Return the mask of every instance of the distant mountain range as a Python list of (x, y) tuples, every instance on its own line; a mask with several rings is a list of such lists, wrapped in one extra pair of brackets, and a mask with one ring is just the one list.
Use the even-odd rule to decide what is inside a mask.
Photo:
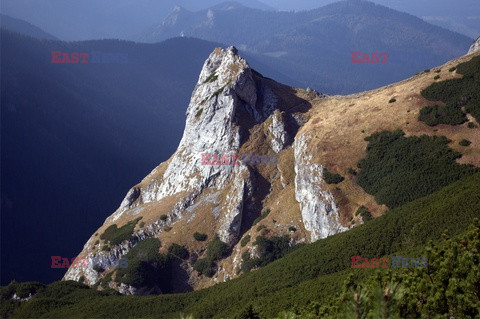
[[(82, 40), (111, 38), (130, 39), (143, 30), (163, 19), (178, 5), (193, 11), (202, 10), (224, 2), (223, 0), (204, 0), (200, 1), (186, 0), (139, 0), (135, 1), (125, 0), (85, 0), (80, 3), (74, 0), (51, 0), (47, 1), (25, 0), (2, 0), (2, 13), (21, 19), (27, 20), (59, 38), (66, 40)], [(374, 2), (402, 12), (409, 13), (421, 18), (428, 22), (468, 36), (475, 39), (480, 33), (480, 12), (473, 10), (478, 4), (476, 0), (434, 0), (428, 1), (406, 0), (402, 1), (394, 0), (374, 0)], [(276, 10), (285, 11), (302, 11), (315, 9), (336, 2), (332, 0), (237, 0), (237, 2), (248, 7), (270, 11)]]
[[(455, 1), (447, 0), (424, 1), (412, 0), (373, 0), (372, 2), (386, 6), (399, 11), (409, 13), (423, 19), (428, 22), (471, 37), (476, 38), (480, 33), (480, 10), (478, 10), (478, 0), (459, 0)], [(288, 0), (263, 0), (263, 2), (280, 10), (295, 11), (310, 10), (336, 2), (338, 0), (298, 0), (294, 1)], [(477, 8), (476, 12), (473, 8)]]
[[(400, 80), (423, 70), (445, 62), (457, 56), (464, 54), (473, 41), (467, 37), (432, 25), (416, 17), (365, 1), (341, 1), (315, 10), (300, 12), (268, 12), (245, 7), (237, 3), (225, 3), (195, 13), (178, 7), (168, 18), (144, 32), (137, 40), (148, 42), (155, 42), (164, 40), (174, 36), (186, 36), (235, 45), (245, 51), (263, 55), (266, 61), (276, 69), (302, 83), (304, 87), (311, 86), (320, 91), (330, 93), (350, 93), (370, 89)], [(389, 54), (388, 63), (370, 64), (352, 64), (352, 51), (361, 51), (370, 54), (374, 52), (384, 52)]]
[(7, 29), (14, 31), (18, 33), (27, 35), (31, 36), (35, 38), (41, 39), (58, 40), (56, 37), (44, 31), (38, 27), (31, 24), (25, 21), (20, 19), (16, 19), (6, 15), (0, 14), (1, 27)]
[[(75, 0), (51, 0), (47, 1), (27, 0), (3, 0), (1, 4), (2, 13), (10, 16), (28, 21), (36, 25), (63, 40), (121, 39), (131, 39), (146, 28), (163, 19), (178, 5), (184, 6), (192, 10), (200, 10), (223, 2), (223, 0), (204, 0), (200, 1), (184, 0), (138, 0), (134, 1), (128, 0), (85, 0), (80, 2)], [(265, 10), (273, 10), (275, 9), (257, 0), (239, 0), (239, 2), (249, 7)]]

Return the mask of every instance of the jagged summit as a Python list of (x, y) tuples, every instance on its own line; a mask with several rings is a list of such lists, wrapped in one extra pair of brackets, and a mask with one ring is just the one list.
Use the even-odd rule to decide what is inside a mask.
[[(188, 251), (188, 257), (174, 265), (170, 286), (160, 288), (160, 292), (178, 292), (201, 288), (236, 277), (242, 272), (243, 260), (250, 258), (255, 259), (261, 256), (255, 239), (287, 236), (289, 246), (304, 242), (311, 242), (344, 231), (363, 222), (363, 217), (355, 212), (363, 205), (376, 217), (386, 212), (386, 206), (378, 204), (373, 196), (367, 193), (356, 182), (354, 168), (365, 155), (367, 144), (366, 137), (376, 132), (401, 129), (410, 135), (444, 135), (453, 140), (463, 136), (476, 143), (475, 131), (464, 125), (456, 128), (455, 135), (447, 126), (434, 129), (417, 120), (420, 110), (427, 102), (419, 92), (437, 80), (428, 71), (405, 81), (375, 90), (349, 96), (326, 96), (312, 90), (295, 89), (266, 78), (251, 68), (234, 47), (215, 49), (205, 61), (186, 112), (186, 126), (177, 150), (168, 160), (157, 167), (138, 184), (131, 188), (118, 208), (86, 243), (79, 257), (84, 258), (100, 257), (108, 261), (104, 272), (92, 268), (70, 268), (63, 279), (82, 280), (91, 286), (101, 281), (125, 294), (144, 294), (159, 291), (157, 287), (130, 284), (111, 266), (146, 239), (157, 238), (161, 241), (160, 253), (167, 254), (172, 244), (184, 246)], [(202, 164), (202, 155), (206, 153), (231, 156), (250, 153), (263, 158), (277, 156), (277, 162), (261, 165), (242, 162), (237, 165)], [(208, 247), (217, 237), (229, 247), (228, 253), (214, 260), (208, 260)], [(326, 183), (326, 172), (340, 174), (344, 179), (340, 184)], [(476, 150), (461, 157), (463, 163), (478, 164)], [(447, 70), (469, 58), (466, 56), (440, 67)], [(439, 69), (444, 80), (458, 77), (457, 73), (443, 71)], [(192, 266), (203, 259), (207, 275)], [(132, 261), (130, 272), (137, 274), (142, 269)], [(104, 234), (114, 232), (118, 236), (115, 241)], [(199, 234), (208, 240), (197, 240)]]
[[(244, 260), (260, 258), (256, 238), (287, 238), (289, 246), (304, 242), (311, 242), (344, 231), (363, 222), (363, 216), (357, 213), (362, 205), (374, 218), (384, 213), (388, 207), (380, 204), (357, 183), (355, 170), (366, 155), (368, 136), (383, 131), (403, 130), (406, 135), (442, 135), (453, 141), (454, 151), (461, 151), (460, 137), (479, 145), (478, 132), (465, 124), (456, 126), (454, 131), (449, 125), (432, 127), (419, 120), (420, 110), (430, 103), (419, 92), (438, 80), (438, 73), (444, 81), (459, 78), (454, 66), (473, 57), (468, 55), (447, 63), (431, 72), (423, 72), (407, 80), (371, 91), (348, 96), (325, 96), (312, 90), (295, 89), (266, 78), (251, 68), (234, 47), (215, 49), (205, 61), (186, 112), (186, 124), (183, 136), (176, 151), (168, 160), (157, 167), (139, 183), (130, 189), (119, 207), (86, 243), (79, 257), (84, 258), (100, 257), (114, 264), (146, 239), (157, 238), (161, 241), (160, 253), (166, 254), (173, 243), (187, 248), (189, 257), (176, 264), (171, 286), (177, 290), (159, 289), (163, 292), (177, 292), (201, 288), (236, 277), (241, 273)], [(91, 286), (100, 280), (125, 294), (148, 294), (145, 286), (130, 284), (107, 263), (105, 272), (91, 268), (70, 268), (64, 278), (84, 281)], [(243, 161), (234, 166), (228, 159), (224, 166), (219, 162), (205, 163), (201, 160), (206, 153), (229, 157), (244, 154), (256, 154), (258, 162), (253, 164)], [(208, 244), (221, 241), (230, 248), (216, 260), (208, 260)], [(471, 147), (458, 161), (478, 166), (479, 148)], [(206, 261), (206, 273), (192, 267), (200, 260)], [(140, 267), (132, 261), (132, 272), (139, 273)], [(277, 157), (273, 163), (262, 162), (267, 157)], [(340, 175), (341, 182), (332, 182), (332, 176)], [(208, 240), (197, 240), (199, 236)], [(116, 235), (115, 240), (108, 233)]]
[[(253, 243), (241, 247), (239, 241), (244, 234), (248, 233), (253, 237), (262, 232), (252, 223), (264, 210), (272, 211), (268, 218), (273, 225), (269, 235), (289, 233), (288, 229), (293, 227), (298, 230), (292, 234), (291, 242), (312, 241), (348, 229), (339, 223), (339, 214), (331, 193), (312, 183), (321, 183), (321, 177), (311, 178), (311, 174), (321, 174), (321, 165), (310, 165), (306, 153), (304, 136), (296, 136), (299, 129), (308, 120), (307, 111), (312, 107), (306, 98), (320, 99), (319, 95), (293, 89), (266, 78), (252, 69), (233, 46), (226, 49), (217, 48), (213, 51), (204, 64), (186, 112), (186, 128), (177, 150), (170, 159), (157, 167), (137, 185), (130, 189), (116, 212), (106, 219), (104, 225), (86, 243), (80, 257), (104, 257), (113, 263), (123, 256), (141, 240), (152, 237), (159, 237), (162, 244), (177, 243), (190, 248), (194, 260), (204, 254), (205, 244), (200, 244), (191, 237), (197, 231), (207, 234), (209, 238), (218, 237), (233, 248), (232, 254), (218, 265), (213, 281), (222, 281), (235, 276), (238, 272), (241, 260), (240, 256), (246, 250), (255, 255)], [(278, 162), (273, 165), (202, 165), (202, 153), (225, 155), (239, 155), (246, 153), (261, 156), (278, 156)], [(102, 248), (107, 242), (100, 237), (109, 226), (116, 225), (120, 227), (141, 216), (143, 224), (135, 227), (131, 238), (106, 250)], [(83, 276), (88, 284), (93, 285), (103, 276), (90, 268), (84, 269), (78, 268), (67, 271), (65, 279), (79, 280)], [(211, 279), (200, 276), (191, 269), (191, 260), (182, 266), (189, 274), (189, 285), (196, 287), (211, 285)], [(129, 294), (141, 294), (138, 289), (122, 284), (118, 286), (112, 283), (119, 291)]]

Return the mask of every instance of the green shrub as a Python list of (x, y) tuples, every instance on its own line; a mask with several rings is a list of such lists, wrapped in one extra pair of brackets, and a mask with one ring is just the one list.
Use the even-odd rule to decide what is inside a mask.
[(430, 71), (430, 69), (426, 69), (422, 72), (427, 73), (431, 72)]
[(476, 126), (473, 122), (469, 122), (467, 125), (468, 128), (476, 128)]
[(207, 258), (202, 258), (204, 259), (199, 259), (194, 263), (193, 268), (195, 270), (201, 274), (202, 274), (208, 277), (212, 277), (215, 273), (213, 269), (213, 262)]
[(440, 73), (441, 71), (441, 69), (439, 69), (434, 72), (436, 73)]
[(266, 229), (266, 226), (264, 225), (259, 225), (256, 230), (258, 232), (264, 229)]
[(207, 256), (209, 260), (214, 261), (219, 260), (226, 256), (229, 251), (229, 247), (226, 243), (222, 242), (218, 236), (214, 236), (216, 237), (207, 245)]
[(366, 207), (362, 205), (362, 206), (359, 207), (356, 212), (355, 215), (360, 215), (362, 218), (363, 222), (367, 222), (373, 219), (371, 214)]
[(207, 234), (199, 233), (200, 232), (195, 232), (193, 235), (194, 239), (198, 241), (206, 241), (208, 237)]
[(132, 234), (134, 230), (135, 226), (142, 217), (140, 217), (128, 222), (128, 223), (121, 227), (119, 229), (116, 224), (111, 225), (105, 230), (103, 234), (100, 235), (100, 238), (106, 241), (109, 241), (111, 245), (117, 245), (121, 244), (124, 240), (132, 240), (133, 238)]
[(250, 241), (251, 237), (250, 235), (247, 235), (243, 237), (241, 241), (241, 247), (245, 247), (248, 243)]
[(455, 160), (462, 155), (450, 149), (447, 145), (449, 141), (448, 138), (435, 136), (431, 137), (425, 135), (419, 136), (404, 137), (404, 131), (398, 130), (393, 132), (383, 132), (374, 134), (366, 138), (369, 143), (367, 147), (367, 156), (356, 165), (361, 169), (357, 177), (358, 184), (368, 193), (375, 196), (376, 201), (381, 204), (386, 204), (389, 208), (397, 207), (418, 198), (428, 195), (465, 176), (472, 174), (479, 170), (472, 166), (458, 164)]
[(451, 67), (449, 70), (449, 72), (452, 72), (456, 70), (456, 67)]
[(470, 145), (471, 143), (470, 141), (466, 139), (462, 139), (459, 143), (459, 145), (466, 147)]
[(165, 232), (168, 232), (172, 230), (172, 227), (168, 226), (165, 226), (164, 229)]
[(143, 228), (145, 225), (146, 224), (142, 221), (139, 225), (140, 228)]
[(183, 246), (174, 243), (169, 246), (168, 251), (171, 254), (181, 259), (186, 259), (189, 257), (189, 253), (187, 249)]
[(195, 117), (197, 118), (197, 117), (201, 116), (201, 115), (203, 112), (203, 108), (200, 108), (196, 113)]
[(255, 225), (262, 220), (268, 216), (270, 212), (270, 209), (267, 208), (267, 209), (263, 211), (259, 217), (254, 220), (252, 226)]
[(267, 239), (259, 235), (254, 243), (257, 247), (257, 251), (261, 257), (254, 258), (250, 258), (249, 253), (247, 258), (242, 258), (243, 262), (241, 267), (244, 272), (249, 272), (252, 268), (264, 266), (284, 256), (288, 253), (294, 249), (289, 245), (290, 238), (289, 235), (285, 235), (281, 236), (275, 236), (271, 238)]
[(323, 173), (323, 177), (324, 181), (328, 184), (337, 184), (343, 181), (345, 179), (339, 174), (334, 174), (330, 172), (325, 168), (324, 167)]
[(458, 108), (454, 107), (450, 105), (442, 106), (435, 105), (433, 106), (426, 106), (421, 109), (419, 115), (418, 120), (421, 121), (430, 126), (434, 126), (439, 124), (443, 124), (458, 125), (464, 123), (467, 119), (466, 115)]
[(287, 229), (291, 232), (296, 232), (297, 229), (293, 226), (291, 226)]
[(167, 283), (169, 282), (170, 277), (169, 257), (158, 253), (161, 244), (158, 238), (148, 238), (141, 241), (135, 246), (124, 256), (128, 261), (128, 267), (124, 268), (118, 268), (116, 271), (116, 281), (136, 287), (150, 287), (159, 286), (166, 290), (168, 289)]
[[(480, 122), (480, 91), (478, 88), (480, 85), (480, 56), (475, 56), (469, 61), (462, 63), (457, 66), (457, 72), (462, 75), (462, 78), (453, 79), (449, 80), (432, 83), (429, 87), (421, 91), (422, 96), (429, 100), (438, 101), (443, 101), (446, 105), (447, 108), (458, 109), (460, 113), (462, 108), (464, 108), (466, 112), (470, 113), (476, 120)], [(439, 122), (441, 123), (450, 124), (445, 120)], [(461, 123), (466, 122), (465, 117)]]
[(206, 83), (210, 83), (215, 81), (218, 79), (218, 75), (215, 72), (211, 74), (206, 78), (207, 79), (203, 82)]
[(436, 75), (435, 77), (434, 75), (434, 80), (436, 80), (440, 78), (440, 75)]
[(389, 103), (393, 103), (397, 101), (396, 100), (395, 98), (391, 98), (389, 101)]
[(168, 218), (169, 217), (165, 214), (164, 214), (160, 216), (160, 220), (162, 221), (166, 221)]
[(226, 86), (225, 84), (224, 86), (218, 89), (214, 92), (210, 98), (212, 98), (217, 96), (221, 94), (221, 92), (222, 94)]

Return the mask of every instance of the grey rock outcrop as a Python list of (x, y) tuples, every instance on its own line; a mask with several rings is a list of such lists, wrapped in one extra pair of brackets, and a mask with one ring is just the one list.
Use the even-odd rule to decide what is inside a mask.
[(480, 35), (473, 43), (470, 47), (468, 53), (472, 53), (480, 49)]

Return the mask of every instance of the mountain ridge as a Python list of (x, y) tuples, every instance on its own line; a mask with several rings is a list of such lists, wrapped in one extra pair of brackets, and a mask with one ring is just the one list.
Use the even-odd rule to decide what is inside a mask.
[[(428, 71), (395, 84), (349, 96), (324, 96), (314, 92), (291, 88), (265, 78), (251, 69), (232, 46), (226, 50), (216, 48), (204, 65), (187, 111), (187, 125), (178, 149), (170, 159), (160, 165), (128, 192), (118, 210), (112, 214), (88, 241), (79, 257), (92, 257), (99, 256), (116, 259), (146, 238), (160, 238), (162, 245), (160, 252), (165, 252), (168, 244), (185, 246), (191, 255), (178, 266), (188, 274), (186, 280), (191, 288), (198, 289), (238, 276), (245, 253), (252, 258), (259, 256), (254, 242), (241, 243), (245, 237), (265, 236), (269, 238), (289, 233), (290, 246), (305, 242), (311, 242), (344, 231), (363, 222), (363, 217), (356, 214), (362, 205), (376, 218), (388, 209), (358, 185), (353, 169), (364, 156), (369, 135), (382, 131), (404, 130), (407, 136), (446, 136), (457, 143), (463, 138), (472, 142), (468, 150), (452, 142), (450, 146), (462, 155), (458, 163), (480, 166), (480, 155), (478, 127), (473, 117), (468, 119), (478, 128), (473, 129), (466, 125), (440, 125), (433, 128), (418, 120), (419, 111), (428, 101), (418, 92), (436, 81)], [(263, 155), (279, 153), (278, 166), (201, 166), (202, 154), (206, 152), (217, 154), (254, 153)], [(209, 261), (214, 274), (211, 279), (194, 271), (196, 262), (204, 259), (209, 250), (206, 244), (195, 240), (193, 232), (205, 233), (209, 239), (216, 238), (232, 248), (228, 257)], [(134, 226), (132, 239), (118, 246), (108, 244), (107, 240), (100, 241), (107, 228), (121, 226), (137, 217), (142, 217), (142, 226)], [(105, 276), (88, 267), (87, 269), (69, 269), (64, 279), (85, 280), (90, 285), (94, 285)], [(444, 80), (459, 78), (459, 74), (446, 70), (477, 55), (476, 52), (454, 60), (432, 70)], [(141, 292), (117, 278), (108, 284), (126, 294), (136, 294)], [(338, 184), (328, 185), (325, 171), (346, 177)], [(361, 127), (354, 125), (359, 121), (363, 123)]]
[[(168, 25), (158, 24), (145, 31), (140, 41), (153, 42), (173, 36), (191, 36), (207, 40), (234, 45), (244, 52), (252, 52), (264, 58), (265, 62), (301, 83), (303, 87), (311, 87), (321, 92), (332, 94), (346, 94), (371, 89), (401, 80), (423, 69), (433, 67), (465, 53), (471, 42), (469, 38), (433, 25), (411, 15), (369, 2), (341, 1), (321, 8), (303, 12), (269, 12), (243, 7), (226, 11), (212, 8), (196, 12), (185, 11), (181, 14), (173, 13), (168, 19)], [(389, 52), (388, 63), (376, 64), (352, 64), (351, 50), (366, 52)]]

